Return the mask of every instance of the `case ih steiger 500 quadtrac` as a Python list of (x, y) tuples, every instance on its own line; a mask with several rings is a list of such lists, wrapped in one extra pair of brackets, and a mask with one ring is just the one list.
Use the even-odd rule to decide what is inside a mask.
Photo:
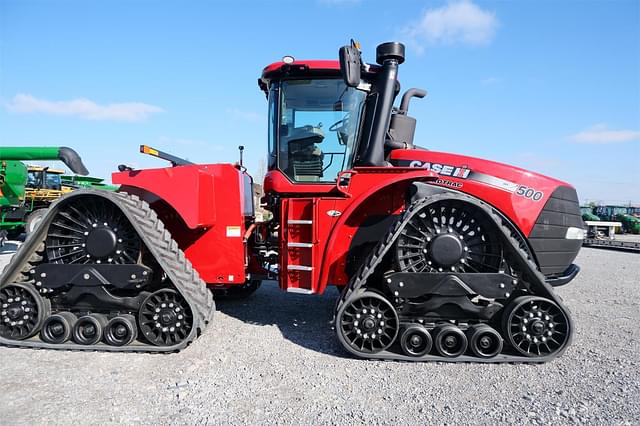
[(407, 114), (411, 97), (424, 97), (422, 90), (408, 89), (397, 107), (392, 106), (400, 91), (396, 73), (404, 58), (404, 46), (387, 42), (377, 47), (377, 65), (363, 63), (357, 45), (340, 48), (340, 61), (294, 61), (290, 57), (266, 67), (258, 83), (269, 101), (268, 172), (264, 181), (263, 206), (274, 215), (268, 222), (255, 221), (252, 180), (241, 164), (194, 164), (144, 146), (143, 152), (171, 161), (172, 167), (134, 171), (124, 166), (112, 177), (120, 192), (78, 190), (55, 201), (34, 234), (27, 239), (0, 278), (0, 343), (11, 346), (82, 350), (166, 352), (183, 349), (202, 332), (214, 313), (213, 293), (230, 293), (237, 297), (251, 294), (263, 279), (277, 278), (283, 291), (301, 294), (322, 294), (330, 284), (342, 289), (334, 313), (335, 332), (341, 345), (354, 356), (372, 359), (545, 362), (565, 352), (574, 332), (569, 312), (555, 294), (552, 287), (570, 282), (580, 269), (572, 263), (582, 243), (582, 224), (576, 191), (567, 183), (500, 163), (417, 148), (413, 143), (416, 120)]

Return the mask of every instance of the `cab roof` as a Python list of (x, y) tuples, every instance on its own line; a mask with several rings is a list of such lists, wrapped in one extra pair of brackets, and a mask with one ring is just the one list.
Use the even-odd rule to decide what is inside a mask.
[(60, 169), (49, 168), (44, 166), (36, 165), (28, 165), (28, 171), (43, 171), (46, 169), (47, 173), (58, 174), (64, 174), (65, 172), (64, 170)]
[(289, 64), (282, 61), (272, 63), (264, 68), (262, 74), (262, 79), (269, 79), (278, 74), (282, 74), (295, 67), (302, 68), (308, 70), (316, 71), (340, 72), (340, 65), (338, 60), (301, 60), (299, 61), (295, 61)]
[(258, 81), (259, 88), (266, 93), (268, 89), (269, 82), (272, 80), (290, 76), (307, 75), (337, 77), (341, 75), (339, 60), (299, 60), (288, 64), (282, 61), (272, 63), (263, 69), (261, 77)]

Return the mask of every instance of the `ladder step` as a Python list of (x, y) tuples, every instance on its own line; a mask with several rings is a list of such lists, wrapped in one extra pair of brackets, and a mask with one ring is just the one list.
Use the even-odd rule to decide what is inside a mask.
[(288, 220), (288, 224), (295, 225), (308, 225), (313, 224), (313, 221), (311, 220)]
[(313, 248), (313, 243), (292, 242), (291, 242), (286, 244), (288, 247), (303, 248)]
[(307, 271), (312, 271), (313, 269), (314, 268), (310, 266), (298, 265), (288, 265), (287, 268), (288, 270)]

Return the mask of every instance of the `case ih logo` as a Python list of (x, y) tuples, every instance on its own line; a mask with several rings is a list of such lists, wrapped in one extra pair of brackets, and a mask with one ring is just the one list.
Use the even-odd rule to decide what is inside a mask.
[(435, 163), (423, 162), (418, 160), (414, 160), (409, 163), (409, 167), (421, 167), (439, 174), (439, 175), (446, 176), (457, 177), (455, 178), (465, 179), (470, 175), (471, 170), (465, 167), (458, 167), (450, 165)]

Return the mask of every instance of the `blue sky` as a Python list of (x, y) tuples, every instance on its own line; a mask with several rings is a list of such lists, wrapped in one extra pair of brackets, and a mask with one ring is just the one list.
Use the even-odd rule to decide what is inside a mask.
[(254, 171), (266, 152), (266, 102), (256, 83), (262, 68), (288, 54), (300, 59), (336, 59), (337, 49), (352, 37), (362, 42), (364, 59), (374, 62), (376, 44), (393, 39), (407, 43), (407, 61), (399, 70), (403, 88), (418, 87), (429, 90), (428, 98), (412, 104), (412, 115), (418, 118), (416, 143), (430, 149), (461, 153), (514, 164), (569, 181), (576, 186), (582, 199), (640, 203), (640, 2), (636, 1), (361, 1), (345, 0), (243, 2), (60, 1), (0, 0), (0, 145), (67, 145), (80, 152), (93, 175), (108, 177), (120, 162), (140, 167), (159, 166), (165, 164), (137, 153), (138, 144), (149, 144), (197, 162), (235, 162), (238, 145), (245, 145), (248, 167)]

